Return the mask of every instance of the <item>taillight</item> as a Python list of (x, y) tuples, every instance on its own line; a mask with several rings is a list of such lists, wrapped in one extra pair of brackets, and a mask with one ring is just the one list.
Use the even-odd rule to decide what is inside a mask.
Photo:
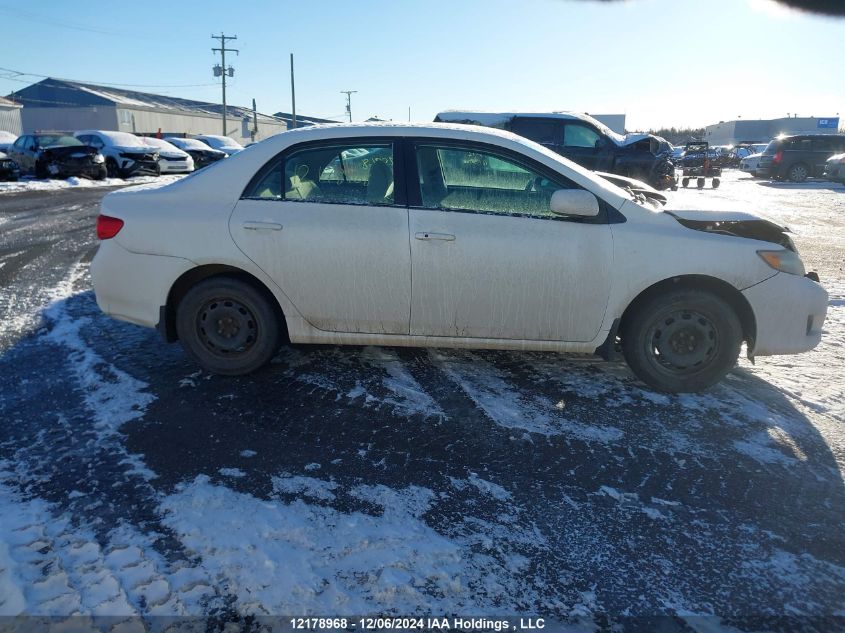
[(110, 239), (117, 235), (124, 225), (124, 220), (104, 215), (99, 215), (97, 219), (96, 230), (98, 239), (103, 240)]
[(773, 163), (778, 165), (781, 161), (783, 156), (783, 150), (778, 150), (773, 159)]

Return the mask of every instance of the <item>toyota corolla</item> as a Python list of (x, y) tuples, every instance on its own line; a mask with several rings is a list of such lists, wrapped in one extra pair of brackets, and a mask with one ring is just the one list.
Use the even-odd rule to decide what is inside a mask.
[(531, 350), (623, 356), (635, 374), (648, 385), (668, 392), (697, 391), (717, 383), (735, 364), (744, 341), (749, 357), (805, 352), (820, 342), (828, 294), (805, 268), (785, 228), (747, 213), (669, 212), (632, 189), (622, 189), (542, 146), (505, 131), (452, 124), (402, 125), (318, 125), (282, 133), (166, 187), (109, 193), (96, 226), (102, 244), (91, 266), (97, 300), (103, 311), (119, 319), (158, 329), (168, 341), (178, 341), (208, 371), (231, 375), (246, 374), (266, 365), (284, 342)]

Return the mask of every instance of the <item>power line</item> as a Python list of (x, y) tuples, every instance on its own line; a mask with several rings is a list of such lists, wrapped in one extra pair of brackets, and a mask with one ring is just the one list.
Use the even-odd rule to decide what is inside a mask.
[(26, 72), (0, 67), (0, 71), (13, 73), (13, 76), (0, 77), (0, 79), (6, 79), (25, 83), (27, 81), (14, 78), (24, 76), (40, 78), (49, 78), (77, 83), (88, 84), (107, 87), (144, 88), (173, 88), (196, 87), (211, 86), (218, 85), (214, 82), (198, 84), (159, 84), (155, 85), (147, 84), (137, 84), (115, 83), (96, 81), (89, 81), (74, 79), (62, 78), (48, 75)]
[(0, 7), (0, 12), (14, 18), (23, 19), (53, 27), (62, 28), (111, 36), (159, 41), (167, 41), (169, 38), (140, 34), (136, 31), (126, 31), (93, 27), (79, 23), (69, 21), (15, 8), (13, 9)]

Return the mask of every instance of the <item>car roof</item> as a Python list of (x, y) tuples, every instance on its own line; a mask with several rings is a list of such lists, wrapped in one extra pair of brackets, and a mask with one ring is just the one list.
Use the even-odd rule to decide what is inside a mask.
[(576, 183), (594, 190), (604, 190), (606, 200), (617, 207), (630, 198), (626, 192), (590, 171), (533, 141), (501, 129), (451, 123), (427, 123), (371, 122), (367, 123), (343, 123), (321, 124), (290, 130), (274, 135), (247, 148), (230, 158), (227, 167), (233, 175), (242, 170), (244, 179), (250, 179), (256, 170), (254, 162), (266, 162), (291, 146), (312, 141), (328, 141), (361, 138), (428, 138), (487, 143), (518, 152), (561, 171)]

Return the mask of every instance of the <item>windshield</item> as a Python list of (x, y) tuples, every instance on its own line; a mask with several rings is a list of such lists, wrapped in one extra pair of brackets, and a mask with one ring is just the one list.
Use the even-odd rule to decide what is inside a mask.
[(145, 144), (148, 145), (165, 150), (178, 151), (178, 148), (163, 139), (159, 139), (154, 137), (141, 137), (141, 141)]
[(165, 140), (182, 149), (205, 150), (213, 149), (205, 143), (197, 139), (187, 138), (169, 138)]
[(232, 139), (228, 137), (214, 136), (207, 136), (202, 139), (212, 147), (219, 149), (223, 148), (232, 149), (243, 149), (243, 146), (242, 146)]
[(66, 135), (40, 135), (36, 137), (37, 139), (38, 145), (42, 147), (59, 146), (83, 146), (84, 144), (74, 137)]

